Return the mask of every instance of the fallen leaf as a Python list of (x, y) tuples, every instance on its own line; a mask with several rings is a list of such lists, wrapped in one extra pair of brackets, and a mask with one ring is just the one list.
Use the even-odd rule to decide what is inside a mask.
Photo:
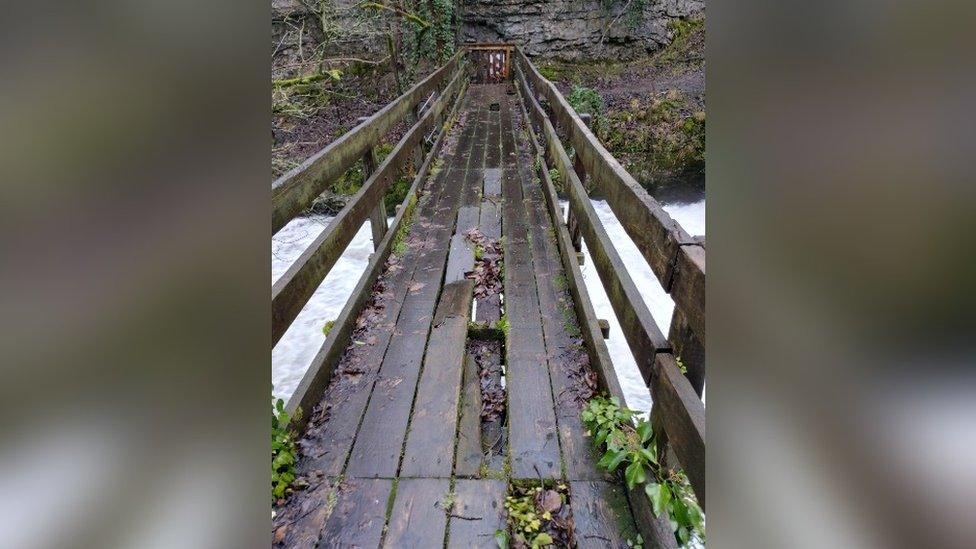
[(546, 490), (541, 499), (541, 507), (544, 512), (549, 512), (551, 513), (559, 509), (562, 505), (562, 501), (559, 493), (554, 490)]
[(273, 544), (278, 544), (282, 542), (286, 534), (287, 529), (289, 525), (284, 525), (276, 529), (273, 540)]
[(415, 293), (419, 291), (423, 288), (425, 287), (425, 283), (415, 282), (411, 282), (408, 286), (408, 291), (411, 293)]

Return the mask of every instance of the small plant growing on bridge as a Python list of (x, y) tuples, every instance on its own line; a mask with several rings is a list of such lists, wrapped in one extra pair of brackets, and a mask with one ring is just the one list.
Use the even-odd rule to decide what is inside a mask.
[(328, 320), (323, 326), (322, 330), (324, 335), (327, 337), (330, 333), (334, 327), (335, 323), (335, 320)]
[(508, 520), (508, 530), (496, 530), (495, 537), (497, 545), (502, 548), (514, 547), (535, 549), (553, 545), (560, 547), (574, 547), (571, 507), (568, 503), (568, 488), (564, 483), (550, 487), (543, 486), (515, 485), (509, 488), (512, 495), (507, 496), (504, 504)]
[(562, 192), (564, 188), (561, 177), (560, 171), (556, 168), (552, 168), (548, 171), (550, 179), (551, 179), (556, 190)]
[(659, 458), (653, 430), (649, 422), (631, 410), (620, 405), (619, 398), (598, 396), (593, 398), (581, 413), (581, 418), (597, 448), (605, 451), (597, 465), (609, 472), (615, 472), (621, 465), (625, 465), (624, 476), (628, 489), (632, 490), (638, 486), (643, 485), (645, 493), (651, 502), (654, 513), (658, 516), (666, 512), (672, 526), (675, 537), (682, 546), (687, 546), (694, 536), (704, 541), (704, 516), (696, 500), (686, 477), (682, 472), (669, 469)]
[(289, 425), (290, 417), (284, 408), (284, 400), (280, 399), (273, 399), (272, 416), (272, 450), (271, 461), (272, 477), (271, 481), (273, 501), (284, 498), (287, 490), (295, 480), (295, 465), (297, 456), (296, 435)]
[(501, 330), (504, 334), (507, 339), (509, 332), (509, 322), (507, 316), (507, 314), (503, 314), (499, 320), (495, 322), (496, 329)]

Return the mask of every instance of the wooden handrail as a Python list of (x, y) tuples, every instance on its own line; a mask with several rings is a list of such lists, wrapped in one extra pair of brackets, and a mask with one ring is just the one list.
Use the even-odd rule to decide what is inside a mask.
[(272, 185), (272, 234), (276, 233), (294, 217), (309, 207), (314, 199), (318, 196), (335, 180), (350, 168), (396, 124), (403, 119), (432, 91), (440, 87), (447, 78), (455, 73), (464, 52), (460, 50), (444, 65), (379, 111), (279, 178)]
[(447, 106), (459, 88), (463, 72), (458, 71), (438, 99), (407, 132), (377, 169), (327, 227), (302, 253), (272, 287), (272, 345), (278, 341), (332, 268), (373, 208), (381, 200), (396, 175), (410, 159), (412, 153)]
[(517, 48), (518, 62), (528, 83), (533, 91), (548, 101), (555, 124), (565, 132), (589, 178), (605, 196), (612, 210), (645, 259), (660, 282), (686, 316), (687, 322), (701, 343), (705, 343), (704, 301), (705, 297), (705, 261), (700, 242), (688, 235), (640, 185), (605, 148), (553, 84), (541, 75), (521, 49)]

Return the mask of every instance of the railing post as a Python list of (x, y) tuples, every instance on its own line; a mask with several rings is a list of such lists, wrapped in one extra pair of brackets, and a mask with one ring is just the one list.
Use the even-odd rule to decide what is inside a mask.
[(672, 345), (675, 356), (679, 357), (687, 372), (686, 376), (699, 397), (702, 397), (705, 380), (705, 352), (704, 347), (691, 329), (683, 312), (676, 307), (673, 314), (668, 338)]
[[(567, 217), (567, 224), (570, 234), (572, 243), (576, 251), (580, 253), (582, 243), (580, 230), (578, 221), (573, 213), (572, 207), (570, 208)], [(574, 149), (574, 170), (584, 187), (586, 189), (586, 183), (587, 175), (579, 153)], [(585, 124), (590, 127), (592, 119), (590, 113), (580, 113), (580, 117)]]
[[(372, 211), (370, 215), (370, 220), (374, 250), (377, 249), (387, 230), (387, 218), (384, 199), (381, 197), (377, 204)], [(362, 158), (363, 168), (363, 181), (366, 182), (375, 171), (378, 164), (374, 147), (370, 146)], [(364, 118), (359, 118), (359, 123), (366, 119)]]

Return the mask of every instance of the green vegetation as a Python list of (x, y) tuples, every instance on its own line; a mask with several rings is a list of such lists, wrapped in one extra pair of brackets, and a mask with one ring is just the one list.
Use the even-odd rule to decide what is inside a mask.
[(684, 96), (675, 89), (648, 100), (633, 99), (627, 107), (610, 113), (603, 128), (601, 139), (611, 152), (636, 162), (651, 171), (651, 175), (679, 171), (687, 166), (704, 163), (705, 145), (705, 112), (693, 111)]
[(550, 487), (528, 484), (524, 485), (512, 484), (504, 503), (507, 514), (508, 529), (495, 531), (495, 543), (501, 548), (507, 548), (512, 545), (519, 547), (530, 547), (535, 549), (551, 545), (564, 546), (564, 542), (572, 539), (571, 529), (567, 529), (565, 519), (568, 515), (568, 487), (564, 484), (557, 484)]
[(406, 209), (400, 223), (400, 225), (394, 237), (393, 248), (393, 253), (398, 256), (403, 256), (407, 250), (407, 245), (405, 241), (407, 235), (408, 235), (414, 221), (414, 212), (417, 202), (417, 196), (412, 194), (407, 204)]
[(624, 476), (628, 489), (632, 490), (642, 484), (656, 516), (667, 513), (676, 538), (681, 546), (687, 546), (694, 536), (704, 540), (704, 515), (697, 503), (686, 476), (682, 472), (670, 469), (659, 458), (652, 427), (646, 419), (638, 417), (635, 412), (621, 406), (618, 398), (598, 396), (593, 398), (581, 413), (581, 418), (597, 448), (605, 452), (597, 465), (611, 473), (625, 464)]
[(564, 185), (561, 178), (561, 174), (557, 168), (551, 168), (548, 173), (549, 177), (552, 181), (555, 188), (559, 193), (564, 192)]
[[(281, 398), (272, 400), (272, 444), (271, 465), (272, 473), (271, 477), (272, 497), (273, 501), (284, 498), (287, 490), (295, 480), (295, 464), (297, 456), (296, 435), (289, 425), (290, 419), (289, 415), (284, 408), (284, 402)], [(296, 417), (300, 414), (296, 413)]]
[(588, 113), (596, 120), (602, 116), (605, 110), (605, 105), (602, 97), (597, 90), (579, 85), (573, 85), (569, 94), (566, 98), (569, 103), (577, 113)]
[(673, 33), (671, 42), (655, 56), (654, 62), (659, 65), (668, 65), (685, 58), (689, 47), (689, 43), (692, 37), (697, 33), (704, 32), (705, 20), (700, 18), (694, 18), (690, 19), (674, 19), (669, 22), (668, 27)]
[(334, 327), (335, 323), (335, 320), (328, 320), (323, 326), (322, 330), (324, 335), (327, 337), (330, 333)]
[(495, 322), (495, 328), (502, 331), (507, 339), (509, 332), (509, 322), (507, 317), (507, 313), (503, 314), (499, 320)]

